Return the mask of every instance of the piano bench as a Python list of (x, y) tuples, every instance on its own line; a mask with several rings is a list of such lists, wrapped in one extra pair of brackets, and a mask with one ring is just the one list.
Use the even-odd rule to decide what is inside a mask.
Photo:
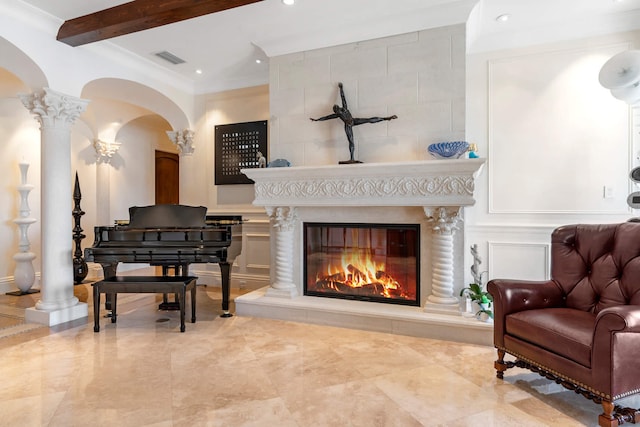
[(187, 290), (191, 292), (191, 323), (196, 323), (196, 283), (197, 277), (193, 276), (113, 276), (97, 282), (93, 283), (94, 325), (94, 332), (99, 332), (100, 328), (99, 322), (100, 316), (100, 294), (104, 293), (108, 298), (111, 297), (111, 303), (112, 313), (111, 322), (116, 324), (117, 316), (116, 305), (118, 293), (174, 293), (179, 295), (180, 315), (180, 332), (185, 332), (185, 317), (186, 295)]

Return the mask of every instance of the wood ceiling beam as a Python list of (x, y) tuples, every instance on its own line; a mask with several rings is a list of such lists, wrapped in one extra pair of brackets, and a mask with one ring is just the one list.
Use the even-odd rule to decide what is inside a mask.
[(157, 27), (237, 7), (258, 2), (264, 0), (136, 0), (87, 15), (65, 21), (60, 28), (56, 39), (73, 47)]

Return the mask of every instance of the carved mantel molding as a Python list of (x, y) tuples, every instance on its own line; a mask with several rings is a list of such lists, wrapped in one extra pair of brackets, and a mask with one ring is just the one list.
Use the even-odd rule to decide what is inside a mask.
[(255, 196), (254, 205), (263, 206), (376, 206), (389, 206), (466, 206), (475, 204), (473, 196), (475, 178), (484, 164), (484, 159), (465, 159), (463, 160), (435, 160), (416, 162), (385, 163), (327, 166), (254, 169), (243, 169), (244, 173), (255, 182)]

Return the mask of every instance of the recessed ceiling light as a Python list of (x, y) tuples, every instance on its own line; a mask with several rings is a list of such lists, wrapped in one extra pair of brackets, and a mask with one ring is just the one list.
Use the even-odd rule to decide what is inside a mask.
[(286, 5), (293, 5), (295, 4), (295, 0), (282, 0), (282, 3)]
[(494, 19), (499, 22), (505, 22), (509, 20), (510, 18), (510, 14), (501, 14)]
[(256, 59), (255, 61), (258, 65), (259, 64), (262, 62), (260, 59)]
[(196, 69), (195, 72), (197, 74), (201, 74), (204, 72), (200, 69)]

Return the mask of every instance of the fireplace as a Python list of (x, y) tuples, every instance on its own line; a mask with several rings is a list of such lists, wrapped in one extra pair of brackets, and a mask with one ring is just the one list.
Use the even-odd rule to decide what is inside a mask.
[[(367, 163), (351, 165), (299, 166), (280, 168), (254, 168), (241, 171), (255, 182), (255, 206), (264, 206), (269, 222), (270, 244), (270, 285), (235, 298), (236, 312), (241, 315), (265, 317), (428, 337), (451, 339), (488, 345), (492, 343), (492, 325), (461, 316), (458, 294), (468, 281), (463, 276), (470, 262), (466, 262), (464, 208), (474, 204), (474, 187), (476, 177), (483, 167), (484, 159), (455, 159), (389, 163)], [(315, 282), (316, 274), (305, 270), (305, 259), (310, 251), (314, 258), (340, 258), (330, 251), (326, 254), (316, 252), (322, 241), (311, 244), (306, 233), (313, 233), (316, 238), (326, 232), (323, 227), (337, 225), (337, 234), (367, 233), (360, 228), (361, 223), (374, 230), (390, 228), (384, 235), (414, 228), (416, 234), (415, 261), (420, 267), (395, 279), (399, 283), (404, 275), (415, 274), (417, 306), (406, 302), (387, 304), (372, 303), (331, 293), (329, 298), (309, 294), (307, 275), (312, 275)], [(389, 266), (385, 266), (385, 274), (397, 275)], [(409, 259), (413, 258), (412, 249), (403, 249)], [(386, 256), (393, 259), (398, 252), (392, 252)], [(409, 227), (397, 229), (395, 224)], [(332, 242), (324, 246), (340, 246)]]
[(303, 289), (304, 295), (368, 301), (420, 306), (420, 276), (419, 271), (420, 261), (420, 224), (364, 224), (318, 223), (305, 222), (303, 227), (304, 267), (304, 278)]

